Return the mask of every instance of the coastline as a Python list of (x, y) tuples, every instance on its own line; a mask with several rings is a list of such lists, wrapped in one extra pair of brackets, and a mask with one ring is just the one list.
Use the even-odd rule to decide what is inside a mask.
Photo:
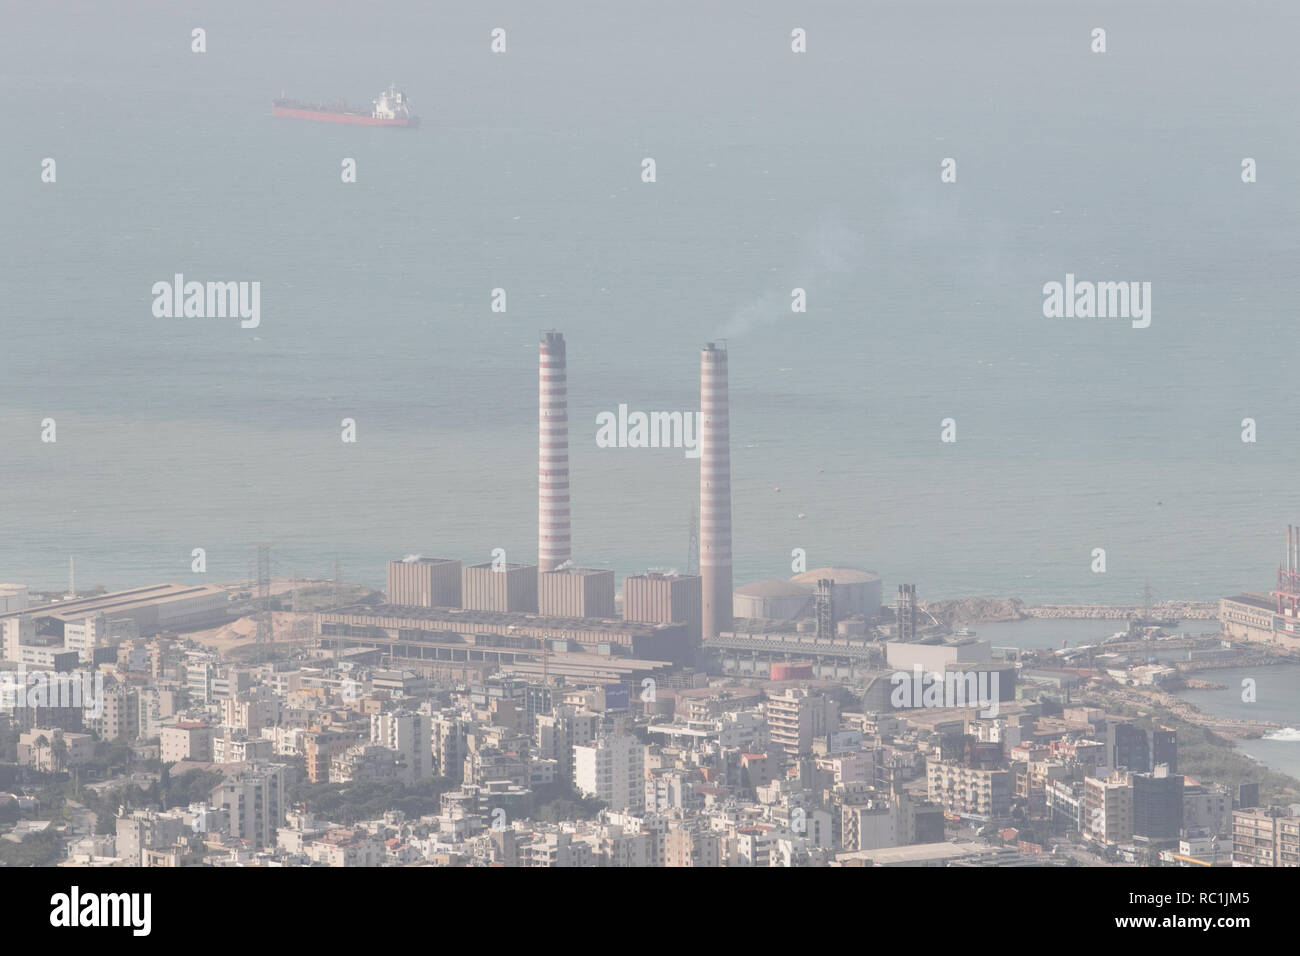
[(1261, 786), (1261, 796), (1267, 804), (1284, 805), (1300, 801), (1300, 778), (1269, 766), (1260, 759), (1241, 750), (1237, 741), (1250, 738), (1244, 736), (1227, 736), (1221, 731), (1240, 722), (1208, 716), (1195, 705), (1178, 699), (1175, 710), (1165, 706), (1160, 699), (1146, 693), (1136, 694), (1137, 700), (1106, 690), (1090, 695), (1108, 711), (1136, 717), (1174, 730), (1178, 733), (1179, 773), (1198, 779), (1202, 778), (1227, 785), (1234, 792), (1244, 782), (1258, 782)]
[(950, 624), (975, 624), (1037, 619), (1126, 620), (1149, 613), (1155, 617), (1205, 621), (1218, 619), (1219, 607), (1217, 602), (1191, 601), (1166, 601), (1157, 603), (1148, 608), (1138, 605), (1045, 604), (1029, 605), (1019, 598), (962, 598), (923, 602), (922, 607), (938, 619)]
[[(1270, 740), (1270, 735), (1300, 725), (1300, 712), (1291, 720), (1275, 712), (1264, 720), (1212, 709), (1213, 698), (1192, 702), (1170, 688), (1125, 685), (1107, 682), (1100, 686), (1095, 684), (1084, 694), (1110, 711), (1148, 719), (1179, 730), (1180, 772), (1236, 786), (1242, 782), (1259, 781), (1271, 803), (1300, 802), (1300, 775), (1289, 758), (1282, 763), (1283, 768), (1243, 749), (1249, 741)], [(1019, 599), (970, 598), (931, 602), (924, 608), (948, 627), (1025, 623), (1032, 631), (1032, 621), (1116, 621), (1118, 630), (1134, 617), (1175, 618), (1179, 623), (1167, 630), (1197, 632), (1199, 626), (1211, 632), (1196, 637), (1159, 642), (1160, 651), (1215, 647), (1221, 642), (1218, 605), (1206, 602), (1168, 601), (1150, 607), (1064, 604), (1028, 605)], [(1234, 638), (1230, 645), (1238, 652), (1229, 660), (1204, 659), (1172, 661), (1183, 689), (1208, 692), (1229, 690), (1217, 674), (1245, 668), (1271, 669), (1280, 665), (1300, 665), (1300, 652), (1271, 644)], [(1039, 659), (1052, 668), (1054, 645), (1023, 647), (1022, 653), (1048, 656)]]

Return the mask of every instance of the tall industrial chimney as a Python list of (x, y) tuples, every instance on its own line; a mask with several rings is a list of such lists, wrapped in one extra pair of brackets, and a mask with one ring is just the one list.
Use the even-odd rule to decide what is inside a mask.
[(702, 638), (707, 639), (732, 629), (733, 576), (732, 571), (728, 387), (727, 350), (711, 341), (703, 347), (701, 357), (700, 488), (700, 567), (702, 582)]
[(543, 332), (539, 347), (539, 572), (552, 571), (571, 558), (570, 534), (569, 473), (567, 411), (567, 374), (566, 347), (562, 332)]

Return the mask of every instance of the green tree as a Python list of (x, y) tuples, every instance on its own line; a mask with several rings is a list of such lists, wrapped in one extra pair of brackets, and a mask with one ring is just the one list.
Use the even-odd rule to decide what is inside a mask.
[(51, 747), (53, 759), (53, 768), (55, 772), (62, 772), (66, 764), (68, 753), (68, 747), (63, 737), (59, 736), (54, 741)]
[(63, 841), (60, 835), (51, 828), (43, 832), (30, 834), (19, 843), (0, 839), (0, 864), (12, 866), (49, 866), (59, 861), (63, 854)]

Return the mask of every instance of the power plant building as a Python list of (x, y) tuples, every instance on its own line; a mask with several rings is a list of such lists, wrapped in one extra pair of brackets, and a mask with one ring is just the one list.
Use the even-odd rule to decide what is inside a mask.
[(615, 617), (615, 576), (612, 570), (566, 568), (559, 570), (540, 572), (538, 576), (538, 611), (542, 616), (609, 619)]
[(1272, 643), (1289, 650), (1300, 650), (1300, 619), (1286, 613), (1278, 614), (1276, 600), (1267, 595), (1251, 593), (1244, 593), (1219, 600), (1219, 619), (1226, 638), (1263, 643)]
[(677, 575), (649, 573), (643, 575), (629, 576), (624, 579), (623, 589), (622, 612), (624, 621), (665, 624), (684, 624), (692, 641), (698, 643), (701, 637), (701, 578), (696, 575)]
[(886, 643), (886, 661), (888, 667), (900, 670), (910, 670), (916, 666), (927, 672), (943, 672), (949, 665), (966, 664), (987, 664), (992, 661), (991, 646), (987, 640), (966, 640), (944, 644), (926, 644), (891, 641)]
[(402, 561), (391, 561), (387, 563), (386, 596), (389, 603), (423, 607), (461, 607), (462, 563), (458, 560), (421, 557)]
[(497, 564), (491, 562), (462, 568), (462, 606), (467, 610), (537, 613), (538, 609), (538, 569), (536, 565), (514, 564)]
[(685, 624), (638, 623), (604, 619), (547, 617), (531, 613), (509, 613), (478, 610), (379, 605), (358, 605), (315, 613), (316, 633), (331, 641), (340, 637), (351, 646), (387, 646), (406, 659), (481, 661), (512, 649), (527, 657), (540, 656), (545, 648), (557, 656), (576, 653), (604, 657), (610, 665), (620, 658), (675, 662), (678, 666), (692, 662), (695, 645), (688, 639)]

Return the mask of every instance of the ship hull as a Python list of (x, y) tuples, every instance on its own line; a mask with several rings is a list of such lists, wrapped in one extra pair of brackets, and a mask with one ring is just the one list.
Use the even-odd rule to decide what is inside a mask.
[(418, 118), (403, 118), (383, 119), (356, 113), (335, 112), (273, 105), (273, 116), (277, 117), (343, 124), (379, 127), (396, 127), (409, 128), (418, 126), (419, 122)]

